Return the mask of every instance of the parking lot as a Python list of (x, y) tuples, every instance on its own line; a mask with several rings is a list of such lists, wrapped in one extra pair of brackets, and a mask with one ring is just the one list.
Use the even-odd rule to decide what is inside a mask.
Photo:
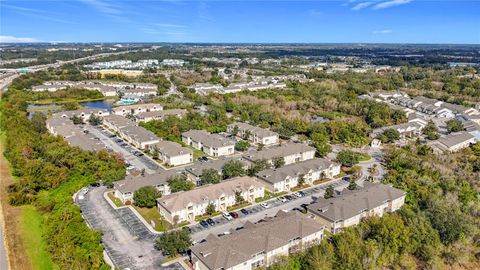
[(76, 198), (76, 202), (80, 207), (84, 218), (89, 226), (102, 232), (102, 240), (106, 251), (117, 268), (122, 269), (185, 269), (178, 264), (175, 264), (166, 268), (162, 268), (161, 265), (165, 259), (160, 252), (154, 248), (154, 240), (157, 236), (150, 232), (138, 219), (129, 208), (125, 208), (116, 210), (109, 205), (103, 196), (106, 189), (105, 187), (98, 187), (94, 188), (89, 188), (87, 193), (80, 191)]
[(139, 170), (145, 169), (146, 173), (150, 174), (154, 173), (161, 168), (157, 163), (142, 153), (137, 149), (133, 147), (126, 142), (125, 141), (109, 131), (99, 126), (95, 127), (88, 125), (86, 125), (87, 130), (92, 134), (100, 139), (101, 142), (105, 144), (106, 147), (116, 152), (121, 154), (124, 158), (126, 162), (136, 169)]
[(322, 184), (303, 190), (304, 196), (302, 197), (297, 197), (293, 195), (290, 195), (291, 199), (283, 202), (276, 198), (266, 201), (268, 208), (266, 208), (259, 204), (245, 208), (249, 214), (245, 214), (240, 211), (236, 211), (238, 218), (230, 220), (228, 220), (221, 215), (213, 218), (214, 224), (204, 227), (199, 224), (192, 225), (189, 227), (192, 233), (192, 239), (197, 242), (199, 242), (204, 239), (210, 234), (220, 235), (232, 229), (242, 227), (245, 222), (249, 221), (254, 223), (266, 217), (274, 216), (278, 211), (283, 210), (292, 211), (295, 207), (300, 209), (302, 204), (310, 204), (315, 198), (322, 197), (326, 188), (331, 185), (337, 190), (341, 190), (347, 187), (349, 183), (343, 180), (336, 180), (331, 182)]

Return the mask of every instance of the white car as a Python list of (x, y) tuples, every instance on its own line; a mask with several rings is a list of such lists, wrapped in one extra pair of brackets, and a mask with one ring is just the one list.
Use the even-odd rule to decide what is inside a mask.
[(282, 197), (278, 197), (278, 200), (284, 203), (288, 201), (287, 200), (285, 197), (281, 196)]
[(226, 219), (228, 220), (232, 220), (234, 218), (228, 213), (224, 213), (222, 216)]
[(298, 192), (294, 192), (296, 193), (293, 193), (293, 195), (299, 198), (303, 197), (304, 196), (300, 193)]
[(267, 209), (271, 206), (267, 203), (261, 203), (261, 206)]

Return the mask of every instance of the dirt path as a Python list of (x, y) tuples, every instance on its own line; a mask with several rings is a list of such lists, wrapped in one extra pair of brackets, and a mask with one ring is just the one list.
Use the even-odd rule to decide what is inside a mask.
[(26, 255), (19, 226), (20, 226), (19, 222), (22, 211), (20, 207), (13, 207), (9, 205), (8, 200), (8, 193), (7, 195), (8, 186), (15, 181), (11, 175), (9, 164), (3, 155), (3, 144), (0, 140), (0, 221), (3, 233), (3, 242), (5, 247), (8, 269), (13, 270), (19, 269), (23, 270), (27, 270), (31, 269), (31, 266)]

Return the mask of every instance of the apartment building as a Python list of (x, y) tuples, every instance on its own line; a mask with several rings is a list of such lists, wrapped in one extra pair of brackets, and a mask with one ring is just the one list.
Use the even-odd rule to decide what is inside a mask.
[(229, 270), (249, 270), (261, 267), (267, 267), (277, 262), (280, 257), (289, 255), (306, 249), (314, 245), (319, 244), (323, 237), (324, 227), (313, 219), (296, 211), (289, 212), (279, 211), (275, 217), (268, 217), (255, 224), (248, 221), (244, 224), (243, 229), (233, 231), (229, 234), (223, 236), (209, 235), (205, 242), (197, 244), (191, 248), (191, 262), (195, 270), (216, 270), (220, 269)]
[(475, 136), (474, 136), (468, 132), (462, 131), (463, 132), (454, 133), (450, 134), (435, 141), (429, 142), (428, 145), (433, 149), (434, 153), (456, 152), (464, 148), (466, 148), (472, 145), (476, 142)]
[(174, 224), (184, 222), (195, 222), (195, 217), (205, 215), (208, 205), (213, 204), (217, 211), (227, 211), (227, 208), (236, 204), (236, 192), (239, 192), (241, 197), (248, 202), (254, 202), (256, 198), (264, 197), (264, 186), (254, 178), (246, 176), (239, 177), (213, 185), (204, 186), (188, 191), (170, 194), (157, 199), (157, 206), (160, 213), (166, 220)]
[(133, 145), (138, 148), (143, 149), (147, 148), (148, 145), (154, 144), (160, 142), (160, 140), (155, 134), (150, 131), (145, 129), (145, 128), (133, 125), (129, 125), (120, 129), (119, 132), (120, 136)]
[(110, 115), (110, 111), (103, 109), (83, 108), (85, 109), (81, 109), (72, 111), (67, 111), (56, 113), (52, 116), (56, 117), (58, 116), (66, 118), (70, 118), (74, 116), (78, 116), (78, 117), (82, 118), (83, 121), (87, 121), (92, 114), (98, 117), (102, 117)]
[(300, 143), (289, 143), (264, 149), (260, 151), (252, 151), (245, 154), (244, 157), (252, 162), (258, 160), (264, 159), (273, 164), (273, 159), (278, 158), (283, 158), (285, 162), (285, 165), (293, 164), (294, 163), (308, 160), (314, 158), (316, 149), (313, 147)]
[(276, 169), (269, 169), (261, 171), (256, 174), (260, 181), (265, 184), (265, 188), (274, 193), (288, 191), (299, 185), (299, 181), (303, 180), (305, 184), (312, 185), (314, 181), (326, 178), (332, 178), (340, 173), (340, 164), (335, 163), (323, 158), (318, 158), (292, 164)]
[(124, 116), (129, 115), (135, 115), (146, 112), (154, 112), (163, 110), (163, 106), (159, 104), (153, 103), (148, 103), (146, 104), (137, 104), (133, 105), (121, 106), (113, 108), (113, 114)]
[(227, 132), (239, 137), (246, 139), (254, 143), (258, 144), (262, 144), (267, 146), (279, 143), (279, 137), (278, 133), (276, 133), (267, 129), (262, 128), (245, 123), (237, 122), (227, 126)]
[(157, 153), (158, 155), (158, 159), (163, 163), (169, 166), (178, 166), (191, 163), (193, 162), (193, 151), (187, 148), (183, 147), (179, 144), (174, 142), (168, 141), (160, 141), (147, 146), (152, 154)]
[(170, 170), (166, 171), (163, 171), (160, 173), (140, 175), (138, 176), (127, 175), (124, 180), (117, 181), (113, 183), (114, 196), (119, 199), (125, 204), (128, 202), (132, 203), (134, 202), (133, 197), (134, 193), (139, 189), (146, 186), (153, 186), (163, 194), (161, 195), (167, 195), (171, 193), (170, 189), (168, 185), (168, 180), (173, 176), (177, 175), (181, 175), (181, 172)]
[(210, 156), (218, 157), (219, 156), (225, 156), (233, 154), (234, 150), (235, 142), (220, 135), (216, 134), (211, 134), (208, 132), (201, 130), (192, 130), (182, 133), (182, 142), (193, 147), (194, 148), (201, 151)]
[(119, 115), (115, 114), (113, 114), (103, 117), (103, 119), (102, 124), (109, 129), (115, 132), (120, 133), (122, 129), (128, 126), (132, 126), (136, 125), (135, 122), (129, 119)]
[(359, 187), (355, 190), (351, 190), (345, 189), (341, 194), (328, 199), (320, 198), (314, 203), (306, 207), (309, 212), (317, 216), (317, 220), (326, 227), (329, 232), (334, 233), (341, 232), (343, 228), (359, 224), (362, 219), (374, 216), (382, 216), (386, 213), (395, 211), (399, 209), (403, 206), (405, 200), (406, 192), (390, 186), (377, 183), (364, 182), (364, 187)]
[(180, 118), (180, 119), (184, 117), (188, 112), (187, 110), (183, 109), (172, 109), (168, 110), (155, 111), (143, 112), (135, 115), (135, 120), (138, 122), (148, 122), (154, 120), (163, 120), (167, 117), (170, 116), (174, 116)]

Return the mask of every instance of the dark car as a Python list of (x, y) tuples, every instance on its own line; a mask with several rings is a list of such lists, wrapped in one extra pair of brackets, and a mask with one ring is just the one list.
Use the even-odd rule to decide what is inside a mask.
[(307, 208), (308, 204), (301, 204), (300, 206), (305, 209)]
[(115, 134), (111, 134), (107, 137), (113, 138), (117, 136)]
[(303, 191), (299, 191), (298, 194), (299, 192), (302, 196), (302, 197), (306, 196), (306, 193)]
[(121, 139), (117, 139), (116, 142), (118, 143), (122, 143), (124, 141)]
[(241, 213), (245, 214), (243, 215), (248, 215), (249, 213), (249, 211), (245, 209), (241, 209), (241, 211), (240, 209)]
[(99, 187), (102, 185), (100, 183), (96, 182), (94, 183), (92, 183), (91, 186), (94, 187)]
[(231, 216), (235, 219), (239, 217), (239, 215), (235, 212), (231, 212), (229, 213), (230, 215)]
[(293, 197), (289, 195), (285, 195), (284, 197), (288, 200), (290, 201), (294, 198)]
[(215, 221), (213, 221), (210, 217), (208, 220), (207, 218), (207, 223), (212, 226), (215, 225)]
[(209, 160), (206, 156), (202, 156), (204, 157), (201, 157), (202, 161), (208, 161)]
[(200, 221), (200, 225), (204, 228), (208, 228), (209, 226), (209, 225), (205, 220), (201, 220), (203, 221)]

